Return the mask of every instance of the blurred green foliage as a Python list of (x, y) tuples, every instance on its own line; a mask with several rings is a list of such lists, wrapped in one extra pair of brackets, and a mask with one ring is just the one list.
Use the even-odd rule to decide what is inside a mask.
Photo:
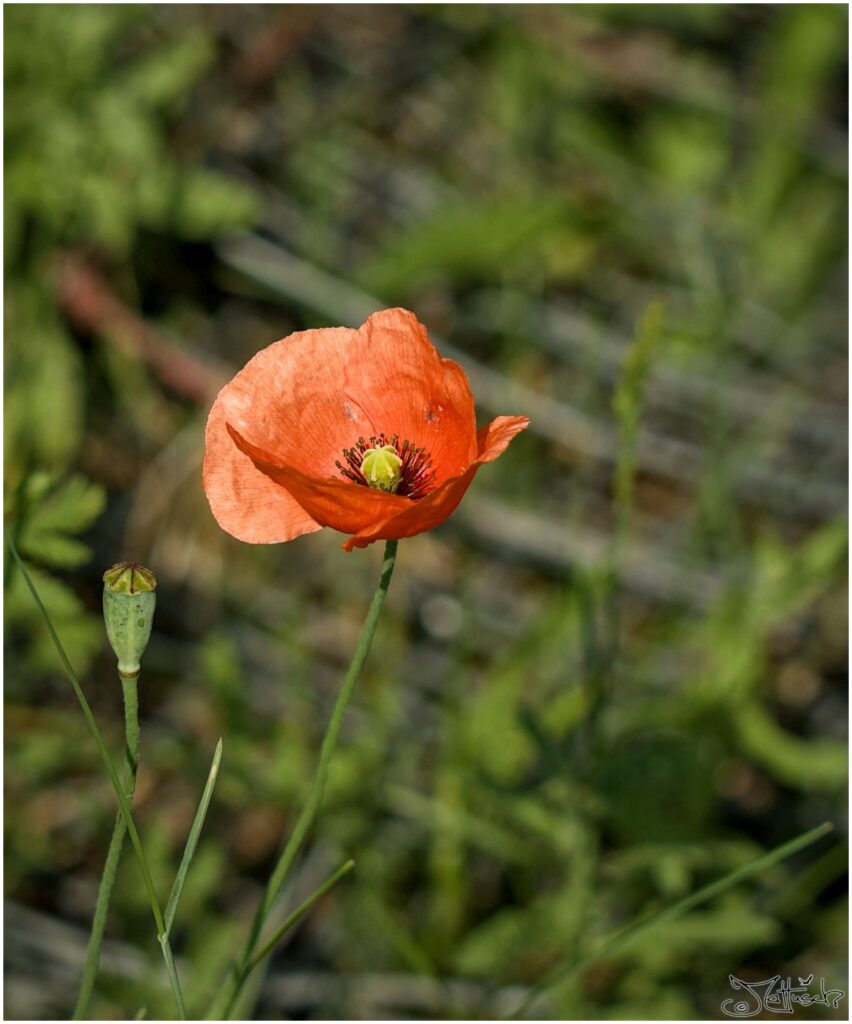
[[(828, 817), (839, 837), (661, 928), (554, 991), (538, 1011), (559, 1019), (717, 1017), (731, 975), (820, 974), (835, 987), (845, 978), (846, 580), (846, 10), (840, 6), (616, 5), (555, 6), (16, 5), (6, 7), (6, 518), (115, 749), (121, 738), (120, 698), (99, 624), (100, 572), (121, 557), (150, 563), (160, 578), (156, 626), (141, 687), (142, 751), (136, 806), (156, 883), (167, 893), (218, 736), (224, 736), (223, 769), (186, 889), (175, 939), (190, 1007), (201, 1008), (242, 935), (280, 843), (308, 792), (320, 738), (377, 571), (377, 551), (345, 556), (325, 531), (277, 549), (251, 549), (220, 534), (201, 494), (199, 464), (210, 382), (293, 329), (359, 320), (354, 307), (405, 304), (462, 353), (485, 414), (530, 412), (534, 425), (478, 482), (443, 529), (403, 544), (390, 602), (332, 769), (327, 802), (295, 884), (294, 903), (350, 854), (357, 865), (275, 957), (256, 1009), (258, 1017), (501, 1017), (548, 971), (579, 958), (603, 936)], [(6, 793), (7, 1017), (67, 1015), (114, 809), (89, 740), (19, 576), (6, 572)], [(95, 1008), (98, 1016), (163, 1015), (171, 1006), (135, 862), (122, 861)]]

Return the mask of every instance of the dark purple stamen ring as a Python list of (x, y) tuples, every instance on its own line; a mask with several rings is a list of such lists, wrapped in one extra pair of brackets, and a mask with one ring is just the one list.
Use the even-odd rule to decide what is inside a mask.
[(388, 446), (393, 448), (401, 460), (401, 480), (395, 493), (415, 501), (424, 497), (434, 486), (436, 471), (432, 469), (431, 458), (424, 448), (413, 445), (409, 440), (405, 440), (400, 444), (398, 434), (388, 438), (384, 432), (377, 436), (372, 436), (367, 440), (360, 436), (355, 444), (342, 452), (345, 464), (338, 459), (335, 464), (342, 476), (355, 483), (364, 486), (370, 486), (362, 473), (361, 468), (365, 454), (372, 449)]

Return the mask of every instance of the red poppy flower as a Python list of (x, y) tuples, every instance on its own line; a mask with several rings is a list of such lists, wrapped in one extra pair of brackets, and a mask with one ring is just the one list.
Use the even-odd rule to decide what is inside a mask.
[(254, 543), (279, 543), (327, 526), (350, 535), (343, 548), (363, 547), (377, 540), (404, 538), (435, 527), (455, 510), (479, 467), (501, 455), (513, 437), (528, 426), (529, 418), (500, 416), (477, 432), (473, 399), (465, 372), (455, 362), (440, 357), (415, 315), (401, 308), (374, 313), (359, 330), (340, 327), (297, 332), (260, 351), (218, 394), (207, 423), (203, 483), (213, 514), (222, 528), (239, 539)]

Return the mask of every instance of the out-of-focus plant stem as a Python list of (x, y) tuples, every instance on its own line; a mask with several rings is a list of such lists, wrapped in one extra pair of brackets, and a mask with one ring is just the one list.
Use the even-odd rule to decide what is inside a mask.
[[(261, 932), (274, 903), (305, 840), (322, 802), (330, 763), (336, 746), (344, 715), (370, 649), (394, 569), (398, 542), (390, 539), (386, 545), (379, 581), (362, 628), (358, 643), (335, 705), (322, 745), (317, 771), (310, 795), (274, 869), (256, 913), (238, 963), (228, 975), (208, 1014), (208, 1019), (229, 1019), (247, 979), (259, 960), (255, 955)], [(221, 1014), (217, 1012), (220, 1007), (225, 1007)]]
[[(87, 1018), (95, 983), (104, 931), (113, 887), (127, 829), (121, 810), (118, 810), (100, 883), (79, 993), (73, 1016), (74, 1021)], [(125, 793), (128, 803), (132, 804), (135, 789), (139, 750), (138, 699), (138, 675), (129, 676), (119, 673), (123, 691), (125, 722), (126, 752)]]

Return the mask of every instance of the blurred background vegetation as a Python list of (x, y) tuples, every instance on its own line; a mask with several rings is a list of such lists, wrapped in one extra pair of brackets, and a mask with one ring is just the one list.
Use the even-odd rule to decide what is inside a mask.
[[(281, 841), (307, 794), (322, 733), (378, 570), (379, 546), (347, 556), (328, 530), (276, 548), (242, 546), (217, 529), (200, 486), (203, 426), (215, 390), (260, 347), (306, 326), (357, 325), (376, 307), (407, 305), (469, 373), (482, 415), (528, 413), (534, 421), (440, 530), (403, 542), (391, 600), (346, 725), (323, 814), (287, 896), (293, 905), (349, 854), (358, 864), (274, 956), (254, 1011), (259, 1018), (488, 1017), (505, 1015), (548, 971), (577, 959), (612, 929), (677, 898), (825, 818), (837, 823), (835, 836), (557, 987), (535, 1009), (549, 1018), (718, 1018), (729, 976), (813, 975), (846, 988), (846, 630), (847, 14), (845, 6), (611, 6), (8, 6), (4, 9), (6, 105), (6, 515), (115, 750), (122, 744), (120, 693), (99, 616), (101, 572), (122, 557), (150, 564), (159, 576), (157, 619), (141, 682), (142, 754), (135, 808), (162, 893), (167, 893), (218, 736), (224, 736), (223, 770), (183, 901), (175, 939), (190, 1008), (199, 1012), (248, 922)], [(115, 805), (93, 743), (19, 575), (7, 572), (5, 721), (6, 1017), (52, 1018), (70, 1013)], [(104, 1017), (170, 1014), (171, 1002), (136, 865), (126, 850), (117, 883), (94, 1013)]]

